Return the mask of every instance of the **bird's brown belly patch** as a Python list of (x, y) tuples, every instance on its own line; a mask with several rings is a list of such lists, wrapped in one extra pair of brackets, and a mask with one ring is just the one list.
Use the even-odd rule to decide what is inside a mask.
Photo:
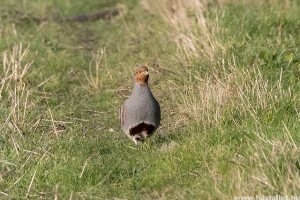
[(152, 125), (143, 122), (131, 128), (130, 129), (129, 131), (130, 135), (135, 136), (133, 135), (139, 134), (145, 131), (148, 136), (149, 134), (149, 136), (154, 132), (155, 128), (156, 127)]

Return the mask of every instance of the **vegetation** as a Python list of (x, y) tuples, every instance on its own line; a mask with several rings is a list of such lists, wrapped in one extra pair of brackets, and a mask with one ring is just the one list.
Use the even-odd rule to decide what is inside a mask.
[[(2, 0), (0, 8), (0, 50), (2, 58), (0, 63), (0, 198), (7, 199), (54, 199), (231, 199), (235, 196), (248, 195), (299, 195), (300, 187), (300, 83), (300, 5), (298, 0), (248, 0), (236, 1), (225, 0), (189, 1), (177, 0), (135, 0), (37, 1)], [(118, 107), (132, 89), (132, 75), (134, 68), (145, 63), (150, 69), (150, 85), (162, 108), (162, 127), (143, 145), (137, 146), (123, 134), (118, 124)], [(113, 19), (81, 22), (57, 20), (84, 13), (90, 13), (116, 5), (123, 8), (122, 14)]]

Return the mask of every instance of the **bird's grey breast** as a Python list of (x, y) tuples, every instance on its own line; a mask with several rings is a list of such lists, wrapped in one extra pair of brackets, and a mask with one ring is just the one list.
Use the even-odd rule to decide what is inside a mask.
[(135, 87), (132, 94), (127, 100), (125, 104), (127, 108), (131, 114), (133, 119), (135, 122), (146, 121), (152, 123), (156, 126), (158, 122), (159, 125), (160, 117), (160, 108), (158, 103), (154, 97), (153, 96), (149, 88), (150, 87)]

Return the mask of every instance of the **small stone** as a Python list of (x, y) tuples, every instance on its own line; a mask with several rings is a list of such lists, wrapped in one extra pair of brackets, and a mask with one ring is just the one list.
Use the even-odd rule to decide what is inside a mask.
[(109, 131), (109, 132), (113, 133), (111, 132), (115, 132), (116, 131), (112, 128), (110, 128)]

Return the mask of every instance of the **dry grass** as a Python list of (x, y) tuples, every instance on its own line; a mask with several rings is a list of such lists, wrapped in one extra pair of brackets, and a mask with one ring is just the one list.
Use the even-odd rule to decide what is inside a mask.
[[(173, 42), (177, 45), (176, 55), (177, 60), (186, 64), (190, 64), (195, 61), (202, 60), (213, 62), (218, 52), (223, 51), (223, 47), (216, 36), (219, 30), (218, 19), (217, 14), (214, 20), (209, 19), (207, 15), (208, 3), (211, 1), (187, 0), (189, 1), (177, 0), (172, 0), (154, 1), (142, 0), (142, 5), (147, 11), (162, 18), (168, 28), (166, 33), (170, 38), (174, 38)], [(179, 127), (186, 125), (192, 121), (204, 121), (204, 118), (208, 118), (210, 122), (219, 120), (221, 113), (221, 108), (226, 102), (231, 93), (230, 85), (224, 83), (216, 77), (209, 77), (203, 78), (193, 70), (188, 70), (193, 81), (188, 80), (184, 80), (184, 86), (173, 81), (169, 80), (168, 84), (172, 97), (176, 110), (173, 106), (168, 110), (171, 112), (175, 110), (175, 112), (168, 115), (166, 121), (170, 130), (175, 130)]]
[(284, 131), (285, 136), (285, 140), (269, 139), (256, 143), (249, 144), (252, 149), (251, 154), (249, 158), (241, 155), (236, 155), (233, 161), (236, 165), (232, 171), (232, 185), (235, 196), (251, 194), (256, 191), (258, 195), (269, 195), (272, 191), (279, 195), (291, 195), (290, 191), (299, 191), (300, 187), (299, 164), (298, 156), (300, 149), (295, 143), (289, 132), (286, 128)]
[(34, 105), (29, 102), (31, 91), (27, 86), (25, 78), (26, 77), (31, 66), (33, 61), (24, 64), (25, 57), (26, 57), (29, 51), (29, 46), (26, 48), (24, 50), (22, 44), (13, 46), (12, 51), (5, 51), (3, 54), (3, 75), (1, 78), (0, 97), (3, 101), (5, 94), (5, 99), (8, 104), (10, 112), (7, 117), (4, 124), (2, 126), (7, 127), (12, 131), (17, 133), (22, 136), (22, 131), (23, 127), (27, 125), (28, 117), (28, 110), (32, 109)]
[(13, 46), (12, 51), (5, 51), (3, 54), (3, 76), (1, 77), (0, 98), (2, 98), (3, 91), (4, 92), (8, 92), (9, 90), (13, 90), (20, 91), (25, 85), (24, 78), (33, 62), (27, 63), (23, 65), (23, 61), (26, 56), (27, 55), (29, 50), (29, 46), (23, 50), (22, 43), (21, 44)]
[[(257, 116), (259, 111), (263, 110), (266, 111), (276, 109), (276, 104), (284, 99), (295, 99), (291, 92), (291, 88), (283, 89), (282, 83), (283, 71), (282, 69), (280, 76), (276, 82), (271, 83), (261, 70), (262, 61), (258, 59), (252, 64), (248, 66), (238, 66), (235, 55), (230, 58), (222, 58), (223, 54), (216, 54), (223, 51), (223, 47), (216, 34), (219, 29), (217, 17), (213, 21), (207, 18), (205, 13), (208, 8), (207, 5), (212, 2), (195, 0), (185, 1), (175, 0), (173, 1), (163, 1), (157, 2), (143, 1), (143, 6), (149, 10), (157, 9), (160, 15), (171, 28), (169, 34), (176, 35), (175, 40), (177, 44), (179, 55), (184, 55), (191, 65), (193, 59), (200, 60), (206, 59), (211, 63), (217, 63), (214, 71), (204, 76), (200, 70), (191, 69), (187, 68), (182, 77), (186, 77), (182, 83), (176, 82), (169, 80), (168, 87), (170, 91), (173, 103), (176, 107), (174, 115), (168, 117), (167, 121), (171, 129), (175, 130), (179, 127), (185, 126), (193, 122), (209, 125), (213, 124), (218, 125), (228, 118), (227, 113), (233, 113), (237, 111), (241, 116), (250, 116), (259, 124), (259, 120)], [(285, 1), (285, 5), (290, 5), (294, 1)], [(217, 1), (220, 4), (226, 2)], [(216, 55), (220, 56), (216, 60)]]
[(98, 91), (103, 88), (103, 83), (107, 78), (112, 79), (112, 76), (107, 66), (106, 57), (106, 53), (104, 48), (103, 48), (96, 52), (97, 53), (93, 55), (92, 59), (89, 65), (89, 70), (88, 72), (84, 71), (85, 77), (85, 78), (82, 83), (83, 88), (84, 88), (89, 91), (94, 91), (92, 92)]
[(259, 124), (259, 120), (257, 117), (259, 110), (271, 110), (276, 108), (276, 104), (284, 99), (290, 99), (297, 98), (292, 96), (290, 88), (283, 89), (282, 82), (283, 71), (281, 71), (280, 77), (276, 82), (271, 84), (263, 75), (259, 67), (259, 61), (256, 62), (246, 70), (236, 64), (234, 55), (229, 63), (229, 70), (225, 70), (225, 67), (220, 66), (223, 75), (217, 75), (220, 73), (211, 74), (203, 77), (203, 75), (196, 71), (190, 71), (190, 75), (191, 79), (185, 80), (183, 86), (172, 81), (169, 81), (169, 87), (172, 99), (176, 107), (179, 112), (173, 117), (172, 121), (175, 121), (174, 127), (177, 127), (189, 124), (191, 122), (195, 122), (208, 125), (213, 124), (217, 125), (221, 123), (228, 117), (225, 113), (234, 113), (237, 109), (241, 116), (250, 116)]
[[(177, 56), (181, 62), (184, 57), (188, 64), (196, 60), (205, 60), (212, 63), (216, 63), (219, 70), (214, 73), (204, 76), (197, 70), (187, 68), (188, 75), (184, 74), (183, 77), (190, 77), (183, 80), (183, 84), (169, 80), (168, 85), (174, 105), (176, 105), (176, 109), (169, 109), (179, 111), (168, 115), (166, 120), (169, 128), (173, 130), (186, 125), (192, 122), (200, 122), (204, 124), (218, 124), (226, 117), (224, 113), (231, 112), (236, 109), (236, 105), (239, 105), (240, 113), (251, 116), (256, 119), (257, 110), (271, 108), (283, 96), (290, 96), (289, 90), (283, 91), (280, 78), (276, 85), (270, 85), (259, 69), (259, 60), (246, 70), (241, 66), (237, 66), (235, 56), (229, 59), (220, 57), (216, 59), (217, 55), (221, 56), (224, 49), (217, 35), (220, 28), (217, 14), (213, 20), (208, 18), (207, 11), (209, 3), (221, 4), (226, 2), (219, 2), (192, 0), (187, 1), (177, 0), (151, 1), (144, 0), (142, 3), (143, 7), (153, 14), (162, 17), (168, 26), (168, 33), (174, 40), (177, 45)], [(220, 70), (222, 75), (219, 75)]]
[[(42, 108), (37, 109), (37, 104), (36, 99), (34, 96), (36, 87), (32, 86), (28, 84), (28, 76), (30, 78), (33, 61), (26, 62), (29, 52), (29, 46), (24, 48), (21, 42), (19, 45), (14, 45), (11, 50), (7, 50), (3, 52), (3, 73), (1, 74), (0, 97), (1, 100), (5, 106), (5, 115), (0, 116), (4, 119), (4, 124), (1, 124), (1, 129), (3, 134), (9, 136), (11, 143), (18, 155), (19, 150), (21, 147), (18, 143), (24, 139), (24, 135), (29, 134), (37, 129), (43, 121), (49, 124), (49, 121), (43, 119), (46, 115)], [(54, 123), (51, 113), (50, 114), (51, 118), (50, 122)], [(47, 82), (48, 81), (43, 81), (38, 87)]]
[(225, 80), (217, 79), (210, 77), (201, 78), (196, 75), (194, 76), (198, 79), (195, 83), (190, 82), (186, 83), (183, 88), (173, 83), (170, 83), (170, 91), (172, 99), (176, 106), (176, 110), (180, 111), (174, 117), (176, 122), (175, 127), (189, 124), (191, 122), (200, 122), (208, 124), (215, 123), (220, 123), (222, 116), (224, 110), (228, 109), (229, 106), (232, 106), (233, 101), (231, 99), (233, 92), (230, 83), (226, 83)]
[(171, 38), (174, 38), (174, 41), (177, 45), (177, 56), (182, 60), (184, 57), (189, 63), (198, 59), (207, 59), (211, 61), (215, 58), (215, 54), (222, 49), (222, 46), (218, 40), (215, 36), (219, 29), (218, 20), (217, 16), (213, 21), (206, 16), (208, 7), (207, 6), (209, 1), (190, 0), (186, 1), (182, 0), (174, 0), (152, 1), (144, 0), (142, 4), (148, 11), (152, 12), (155, 10), (154, 14), (157, 14), (162, 17), (170, 29), (169, 29), (168, 33)]

